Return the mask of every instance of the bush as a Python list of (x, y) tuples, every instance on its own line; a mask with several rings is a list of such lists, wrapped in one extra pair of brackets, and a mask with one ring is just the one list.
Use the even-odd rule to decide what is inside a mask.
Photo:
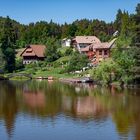
[(78, 52), (75, 52), (70, 59), (68, 63), (67, 70), (68, 72), (72, 72), (78, 70), (82, 70), (83, 67), (86, 67), (89, 62), (89, 60), (87, 56), (83, 54), (79, 54)]
[(99, 66), (91, 70), (91, 75), (93, 78), (93, 79), (98, 81), (98, 80), (104, 83), (105, 84), (110, 84), (108, 83), (112, 82), (113, 78), (112, 80), (112, 74), (114, 74), (118, 73), (118, 67), (116, 63), (111, 59), (107, 59), (109, 60), (106, 60), (102, 62), (98, 65)]
[(65, 56), (68, 56), (72, 54), (73, 53), (73, 49), (71, 48), (67, 48), (65, 52)]
[(20, 70), (24, 68), (25, 68), (23, 64), (23, 60), (21, 58), (17, 58), (19, 59), (16, 59), (15, 70)]

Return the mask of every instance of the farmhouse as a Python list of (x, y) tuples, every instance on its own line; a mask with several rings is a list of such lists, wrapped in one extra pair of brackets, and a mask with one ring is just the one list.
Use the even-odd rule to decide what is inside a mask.
[(93, 64), (96, 63), (94, 64), (98, 63), (103, 60), (110, 57), (110, 49), (115, 46), (114, 45), (114, 44), (116, 40), (116, 39), (115, 37), (112, 41), (108, 42), (101, 42), (100, 39), (99, 39), (95, 36), (76, 36), (72, 41), (72, 46), (81, 53), (84, 54), (86, 54)]
[(20, 55), (23, 59), (23, 64), (26, 64), (35, 63), (39, 61), (43, 61), (45, 59), (45, 55), (44, 55), (46, 47), (47, 46), (41, 45), (27, 45), (25, 49), (24, 49)]
[(116, 38), (114, 39), (110, 42), (106, 42), (94, 43), (86, 47), (81, 49), (81, 53), (86, 54), (93, 64), (94, 63), (98, 63), (105, 59), (110, 57), (110, 50), (113, 46), (114, 48), (114, 44), (116, 40)]

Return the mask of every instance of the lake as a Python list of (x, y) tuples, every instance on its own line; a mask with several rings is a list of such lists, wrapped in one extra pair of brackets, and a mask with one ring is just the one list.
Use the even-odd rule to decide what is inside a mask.
[(95, 85), (91, 84), (80, 84), (74, 85), (66, 84), (55, 81), (15, 81), (0, 81), (0, 140), (79, 140), (116, 140), (121, 139), (136, 140), (140, 140), (140, 88), (132, 89), (124, 89), (112, 87), (108, 88), (99, 87)]

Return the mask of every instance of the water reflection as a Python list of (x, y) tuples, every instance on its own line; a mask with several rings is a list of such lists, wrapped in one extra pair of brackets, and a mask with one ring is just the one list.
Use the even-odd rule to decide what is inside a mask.
[[(78, 126), (80, 130), (81, 127), (88, 128), (89, 124), (93, 130), (95, 126), (91, 124), (94, 122), (98, 125), (104, 129), (104, 123), (108, 122), (113, 124), (117, 127), (115, 130), (108, 128), (112, 137), (114, 140), (113, 133), (116, 133), (116, 136), (123, 138), (130, 138), (134, 137), (134, 139), (139, 140), (140, 136), (139, 129), (140, 131), (140, 102), (139, 89), (121, 89), (113, 87), (109, 88), (102, 88), (91, 84), (75, 85), (70, 85), (64, 84), (57, 82), (48, 82), (44, 81), (36, 82), (38, 81), (18, 82), (0, 82), (0, 122), (4, 122), (4, 124), (8, 136), (11, 137), (17, 135), (17, 132), (14, 132), (15, 128), (18, 124), (17, 121), (19, 116), (23, 116), (28, 115), (27, 119), (35, 118), (41, 120), (39, 121), (53, 119), (58, 117), (63, 118), (67, 118), (71, 121), (76, 122), (68, 129), (73, 129), (72, 126)], [(0, 138), (2, 135), (4, 140), (4, 136), (3, 130), (0, 134)], [(80, 125), (76, 124), (79, 122), (85, 123)], [(103, 136), (99, 136), (99, 140), (105, 137)], [(63, 126), (62, 131), (66, 128)], [(4, 125), (0, 123), (0, 127)], [(90, 131), (87, 128), (87, 133)], [(56, 123), (57, 125), (57, 119), (55, 119)], [(32, 123), (37, 123), (36, 121)], [(25, 122), (28, 120), (24, 120)], [(81, 137), (82, 140), (82, 134)]]

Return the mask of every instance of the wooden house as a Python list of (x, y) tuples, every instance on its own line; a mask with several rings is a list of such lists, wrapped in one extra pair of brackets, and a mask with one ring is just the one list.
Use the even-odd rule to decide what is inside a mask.
[(26, 64), (35, 63), (39, 61), (43, 61), (45, 58), (45, 52), (46, 46), (42, 45), (27, 45), (25, 49), (24, 49), (20, 55), (23, 59), (23, 64)]

